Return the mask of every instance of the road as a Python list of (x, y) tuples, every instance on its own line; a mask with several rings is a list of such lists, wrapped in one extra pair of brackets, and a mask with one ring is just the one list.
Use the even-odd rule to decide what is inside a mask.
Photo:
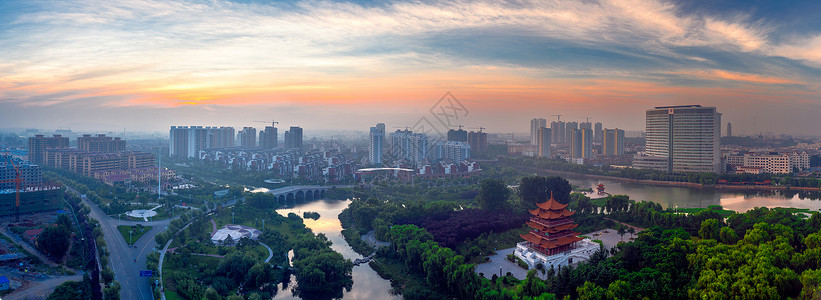
[[(90, 216), (99, 221), (109, 251), (109, 265), (115, 273), (115, 281), (121, 285), (120, 297), (124, 300), (146, 300), (153, 299), (153, 294), (148, 277), (139, 277), (139, 270), (146, 270), (146, 256), (153, 251), (157, 245), (154, 237), (168, 226), (171, 219), (147, 222), (119, 220), (107, 215), (95, 204), (84, 195), (81, 195), (82, 201), (91, 208)], [(135, 242), (133, 247), (129, 247), (124, 239), (117, 229), (117, 225), (134, 225), (139, 224), (153, 227)], [(67, 189), (80, 195), (77, 191), (67, 186)]]

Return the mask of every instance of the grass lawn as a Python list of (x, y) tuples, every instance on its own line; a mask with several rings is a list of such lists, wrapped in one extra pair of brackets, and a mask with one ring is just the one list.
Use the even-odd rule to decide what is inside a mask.
[(171, 300), (184, 300), (180, 295), (173, 291), (167, 290), (166, 289), (165, 294), (166, 299)]
[[(684, 213), (693, 214), (706, 210), (712, 210), (709, 208), (678, 208), (676, 209), (669, 209), (666, 211), (671, 212)], [(723, 209), (717, 210), (713, 210), (716, 212), (721, 216), (725, 218), (737, 212), (732, 210), (728, 210), (721, 208)]]
[[(153, 227), (147, 226), (133, 226), (121, 225), (117, 227), (119, 231), (129, 246), (140, 239), (139, 238), (151, 229)], [(129, 241), (129, 231), (133, 231), (130, 235), (131, 241)]]

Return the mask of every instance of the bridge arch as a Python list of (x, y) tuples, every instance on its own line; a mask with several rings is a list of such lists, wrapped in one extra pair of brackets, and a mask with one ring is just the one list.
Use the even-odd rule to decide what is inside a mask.
[(277, 198), (277, 202), (280, 203), (285, 202), (286, 200), (286, 199), (285, 195), (279, 195)]
[(324, 189), (320, 191), (322, 192), (321, 193), (320, 195), (321, 199), (325, 199), (326, 195), (326, 191)]
[(312, 190), (308, 190), (305, 194), (305, 200), (308, 201), (314, 200), (314, 194)]
[(295, 197), (294, 193), (288, 193), (286, 196), (286, 204), (291, 204), (295, 203)]
[(300, 190), (296, 192), (295, 199), (297, 201), (305, 201), (305, 193), (301, 190)]

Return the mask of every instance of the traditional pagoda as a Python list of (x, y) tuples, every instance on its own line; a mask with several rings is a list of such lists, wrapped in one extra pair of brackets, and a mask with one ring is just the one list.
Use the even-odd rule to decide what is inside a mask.
[(566, 210), (567, 204), (561, 204), (553, 198), (552, 192), (549, 201), (537, 204), (537, 208), (529, 211), (531, 215), (530, 219), (526, 224), (533, 229), (527, 234), (520, 236), (525, 240), (528, 247), (548, 256), (568, 251), (574, 249), (576, 242), (583, 240), (576, 231), (572, 230), (579, 225), (574, 223), (570, 217), (576, 212)]

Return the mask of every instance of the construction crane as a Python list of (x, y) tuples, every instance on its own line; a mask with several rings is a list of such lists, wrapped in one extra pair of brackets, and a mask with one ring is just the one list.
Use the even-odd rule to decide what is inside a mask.
[(279, 124), (279, 122), (275, 121), (271, 120), (273, 121), (252, 121), (254, 122), (267, 123), (271, 123), (275, 128), (276, 124)]
[(556, 114), (552, 115), (549, 116), (557, 116), (557, 121), (561, 122), (560, 121), (560, 119), (562, 115), (560, 114)]
[(20, 191), (22, 187), (22, 183), (24, 180), (22, 177), (22, 173), (12, 159), (9, 151), (6, 151), (6, 156), (10, 164), (13, 168), (15, 173), (15, 178), (13, 179), (0, 181), (0, 183), (6, 183), (15, 182), (15, 211), (16, 221), (20, 222), (19, 221), (20, 201)]

